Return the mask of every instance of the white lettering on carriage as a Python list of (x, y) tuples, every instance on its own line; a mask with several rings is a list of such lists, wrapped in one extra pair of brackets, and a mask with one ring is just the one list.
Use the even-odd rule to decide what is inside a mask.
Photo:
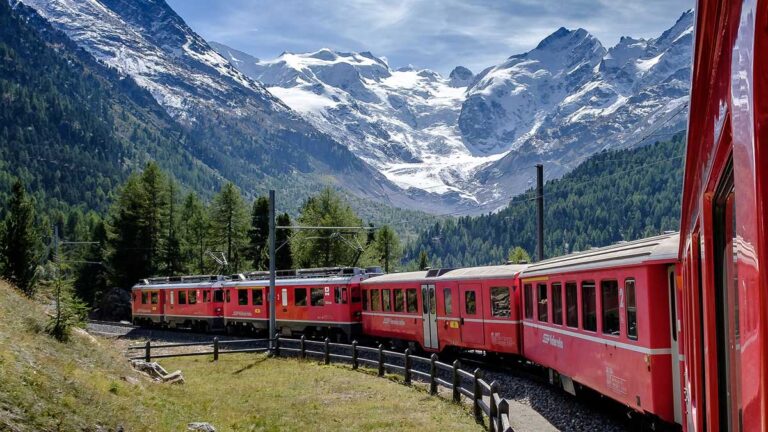
[(542, 344), (546, 344), (563, 350), (564, 344), (562, 339), (550, 334), (546, 333), (544, 333), (542, 337)]
[(502, 346), (506, 346), (510, 347), (515, 345), (515, 339), (509, 336), (505, 336), (500, 332), (491, 332), (491, 343), (495, 345)]
[(614, 372), (612, 367), (608, 366), (605, 370), (606, 381), (606, 385), (608, 388), (621, 395), (627, 395), (626, 379), (615, 376)]
[(234, 316), (245, 317), (249, 317), (253, 315), (250, 312), (246, 311), (233, 311), (232, 314)]
[(405, 326), (405, 321), (401, 319), (396, 319), (388, 318), (388, 317), (383, 319), (383, 323), (384, 325)]

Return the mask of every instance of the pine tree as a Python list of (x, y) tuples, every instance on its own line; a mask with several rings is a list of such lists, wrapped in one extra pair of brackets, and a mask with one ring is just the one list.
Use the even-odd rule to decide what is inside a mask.
[[(291, 240), (295, 263), (303, 267), (326, 267), (336, 265), (354, 265), (360, 254), (359, 250), (366, 241), (366, 234), (358, 230), (349, 232), (326, 230), (313, 230), (309, 229), (297, 232), (292, 235)], [(311, 197), (302, 205), (301, 213), (298, 219), (299, 225), (329, 227), (362, 227), (362, 221), (345, 201), (332, 188), (326, 188), (316, 196)]]
[(248, 227), (246, 207), (238, 189), (233, 183), (228, 182), (214, 198), (211, 209), (211, 222), (213, 237), (217, 245), (223, 248), (227, 259), (229, 272), (235, 272), (239, 270), (243, 250), (247, 242), (247, 231)]
[(139, 279), (153, 275), (152, 254), (147, 241), (149, 234), (145, 219), (146, 204), (149, 200), (138, 175), (131, 175), (121, 189), (111, 210), (110, 223), (111, 234), (109, 244), (112, 252), (109, 256), (110, 267), (113, 271), (112, 276), (114, 285), (128, 289)]
[(384, 225), (375, 233), (374, 248), (376, 252), (376, 257), (379, 263), (383, 265), (385, 272), (389, 273), (393, 263), (397, 262), (401, 254), (400, 242), (394, 230), (387, 225)]
[(93, 306), (108, 288), (109, 274), (107, 266), (107, 257), (106, 253), (107, 245), (107, 230), (104, 222), (98, 222), (93, 229), (89, 240), (96, 243), (89, 246), (85, 259), (86, 262), (81, 265), (78, 270), (74, 285), (75, 292), (80, 299), (84, 301), (86, 305)]
[(530, 256), (526, 250), (519, 246), (517, 246), (509, 250), (508, 256), (508, 260), (510, 263), (517, 264), (530, 263), (531, 259)]
[(429, 267), (428, 258), (426, 251), (422, 250), (419, 255), (419, 270), (425, 270)]
[(248, 232), (249, 242), (245, 258), (252, 260), (254, 270), (263, 270), (267, 268), (268, 264), (264, 259), (266, 249), (268, 245), (269, 231), (269, 202), (268, 198), (263, 196), (256, 199), (253, 204), (251, 214), (251, 225)]
[(165, 273), (170, 276), (178, 274), (183, 271), (181, 244), (178, 232), (179, 219), (176, 213), (177, 193), (178, 188), (172, 178), (168, 180), (168, 208), (167, 219), (165, 223), (167, 232), (167, 236), (164, 242), (165, 248)]
[(165, 238), (164, 234), (167, 222), (169, 203), (166, 176), (155, 162), (150, 162), (141, 175), (141, 181), (145, 194), (146, 200), (143, 204), (144, 210), (144, 219), (147, 237), (145, 239), (150, 256), (150, 274), (158, 274), (161, 269), (161, 263), (165, 263)]
[(39, 250), (39, 240), (33, 224), (35, 220), (35, 213), (33, 204), (27, 196), (24, 185), (20, 180), (16, 180), (12, 188), (12, 192), (7, 207), (7, 213), (4, 223), (1, 247), (2, 247), (2, 273), (5, 278), (29, 296), (34, 295), (34, 282)]
[[(293, 263), (290, 239), (290, 231), (286, 229), (276, 230), (276, 248), (281, 248), (276, 251), (276, 270), (285, 270), (293, 268)], [(276, 217), (276, 225), (281, 226), (290, 226), (291, 222), (290, 217), (286, 212)]]
[(205, 252), (208, 245), (209, 230), (210, 226), (207, 212), (203, 204), (195, 193), (191, 192), (186, 196), (182, 210), (181, 235), (183, 239), (184, 255), (188, 267), (201, 274), (205, 274)]

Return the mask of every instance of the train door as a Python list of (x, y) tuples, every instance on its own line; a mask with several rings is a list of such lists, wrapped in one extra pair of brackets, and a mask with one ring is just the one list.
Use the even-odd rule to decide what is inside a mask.
[(466, 344), (475, 344), (480, 345), (484, 344), (483, 304), (481, 284), (459, 284), (460, 310), (460, 321), (462, 342)]
[(424, 342), (424, 349), (439, 349), (439, 344), (437, 330), (437, 310), (435, 289), (435, 285), (431, 284), (432, 285), (421, 285), (422, 299), (422, 310)]
[(735, 254), (736, 227), (734, 181), (731, 161), (727, 166), (716, 192), (713, 204), (713, 219), (714, 282), (716, 305), (717, 364), (719, 425), (721, 431), (743, 431), (742, 422), (741, 389), (741, 354), (739, 323), (739, 304), (737, 270), (734, 260)]
[[(224, 289), (221, 284), (217, 283), (212, 286), (212, 301), (211, 308), (214, 314), (213, 323), (213, 328), (220, 328), (225, 326), (225, 319), (224, 302), (225, 294)], [(206, 289), (204, 294), (206, 298), (210, 295), (208, 290)]]
[(672, 376), (674, 417), (675, 423), (682, 424), (682, 408), (681, 410), (682, 398), (680, 376), (680, 349), (678, 343), (678, 334), (679, 322), (677, 318), (677, 296), (675, 278), (676, 278), (675, 265), (670, 265), (667, 270), (667, 274), (670, 311), (670, 329), (671, 353), (672, 369), (671, 367)]

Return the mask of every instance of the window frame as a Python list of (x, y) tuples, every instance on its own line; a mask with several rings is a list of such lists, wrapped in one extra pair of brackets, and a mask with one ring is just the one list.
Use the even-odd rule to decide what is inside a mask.
[[(419, 310), (418, 303), (418, 296), (419, 290), (416, 288), (406, 288), (405, 299), (406, 297), (406, 313), (418, 314)], [(411, 305), (411, 298), (414, 301)]]
[(452, 292), (453, 292), (452, 288), (443, 288), (443, 307), (445, 316), (452, 316), (453, 314)]
[[(639, 339), (638, 317), (637, 310), (636, 289), (637, 283), (634, 277), (626, 278), (625, 277), (624, 284), (625, 319), (626, 333), (627, 338), (634, 341), (638, 341)], [(635, 327), (634, 336), (630, 332), (630, 312), (632, 308), (633, 310), (635, 318)], [(629, 301), (630, 297), (629, 292), (629, 282), (632, 282), (632, 298), (634, 306), (630, 308)]]
[[(581, 299), (581, 329), (588, 332), (597, 333), (598, 324), (597, 321), (598, 314), (597, 299), (597, 286), (594, 280), (585, 280), (580, 283)], [(587, 298), (585, 295), (584, 290), (585, 286), (589, 287), (591, 284), (592, 296), (592, 308), (594, 316), (593, 328), (587, 328), (587, 320), (586, 303)]]
[(390, 288), (385, 288), (381, 290), (382, 312), (392, 312), (392, 293)]
[(186, 291), (187, 290), (181, 289), (177, 291), (178, 298), (177, 296), (177, 303), (180, 305), (186, 305), (187, 303), (187, 295)]
[[(551, 316), (553, 324), (562, 326), (564, 322), (563, 317), (563, 286), (562, 282), (552, 282), (550, 286), (552, 303), (552, 311)], [(555, 287), (557, 287), (557, 295), (556, 291)], [(555, 310), (559, 308), (559, 312)]]
[(363, 311), (367, 311), (369, 310), (368, 297), (368, 289), (362, 289), (362, 309)]
[[(307, 299), (308, 295), (307, 288), (305, 287), (297, 287), (293, 289), (294, 302), (294, 306), (301, 307), (308, 307)], [(302, 294), (302, 296), (299, 296), (300, 291)], [(302, 301), (302, 303), (299, 303), (300, 298)]]
[(523, 293), (524, 299), (524, 318), (526, 319), (533, 320), (533, 286), (530, 282), (524, 285)]
[(150, 304), (155, 305), (159, 304), (159, 292), (157, 291), (151, 291), (150, 294)]
[[(263, 306), (264, 304), (264, 289), (262, 288), (252, 288), (251, 291), (251, 305), (256, 306)], [(259, 301), (257, 304), (257, 296)]]
[[(469, 290), (464, 291), (464, 307), (466, 315), (477, 315), (477, 294), (476, 290), (472, 289), (467, 289)], [(469, 301), (469, 294), (473, 295), (472, 296), (472, 302)], [(471, 303), (472, 307), (471, 313), (469, 307)]]
[[(505, 318), (509, 319), (512, 315), (511, 306), (512, 305), (511, 298), (512, 294), (509, 286), (492, 286), (489, 288), (489, 292), (491, 311), (491, 316), (497, 318)], [(495, 299), (494, 290), (506, 290), (506, 308), (498, 308), (499, 302)], [(506, 314), (502, 313), (506, 310)]]
[[(321, 307), (325, 306), (325, 293), (323, 287), (311, 287), (309, 293), (310, 301), (310, 305), (314, 307)], [(319, 291), (320, 296), (315, 296)]]
[[(621, 337), (621, 326), (620, 317), (621, 315), (620, 304), (621, 306), (618, 279), (605, 279), (600, 281), (600, 308), (601, 324), (600, 326), (602, 335), (613, 337)], [(606, 307), (606, 288), (611, 289), (609, 284), (613, 283), (615, 288), (615, 308), (612, 309), (615, 310), (615, 332), (608, 332), (607, 325), (610, 317), (606, 315), (608, 311)]]
[(187, 304), (189, 305), (193, 305), (197, 304), (197, 290), (195, 289), (190, 289), (192, 290), (188, 290), (187, 300)]
[(371, 309), (369, 310), (379, 312), (382, 310), (381, 307), (382, 306), (381, 301), (381, 290), (379, 289), (372, 289), (371, 292)]
[(238, 288), (237, 291), (237, 302), (238, 306), (248, 306), (248, 292), (249, 290), (245, 288)]
[[(565, 284), (565, 325), (570, 328), (579, 329), (580, 327), (580, 304), (578, 282), (574, 281), (566, 281)], [(573, 288), (572, 292), (573, 294), (573, 316), (569, 315), (570, 306), (568, 301), (569, 299), (569, 293), (568, 295), (569, 288)], [(571, 322), (571, 318), (574, 318), (574, 323)]]
[[(405, 313), (405, 294), (403, 288), (396, 288), (392, 290), (393, 292), (393, 311), (399, 313)], [(399, 301), (398, 298), (398, 293), (399, 295)]]
[[(549, 323), (549, 289), (548, 284), (544, 283), (536, 283), (536, 305), (537, 303), (536, 312), (536, 317), (537, 321)], [(542, 294), (542, 287), (545, 296), (542, 303), (541, 292)], [(542, 311), (544, 312), (542, 319)]]

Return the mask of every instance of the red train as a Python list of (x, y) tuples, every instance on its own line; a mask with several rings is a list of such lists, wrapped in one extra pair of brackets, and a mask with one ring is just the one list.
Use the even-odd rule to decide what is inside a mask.
[[(145, 279), (133, 287), (133, 323), (190, 328), (203, 331), (210, 329), (225, 329), (229, 331), (241, 329), (264, 330), (268, 328), (268, 307), (269, 275), (264, 272), (256, 272), (248, 275), (220, 276), (187, 276)], [(378, 268), (365, 269), (346, 267), (333, 268), (304, 269), (279, 272), (276, 281), (276, 317), (278, 328), (286, 337), (296, 332), (310, 335), (321, 334), (339, 340), (346, 339), (359, 334), (362, 327), (360, 282), (369, 277), (381, 273)]]
[[(636, 410), (682, 426), (684, 431), (768, 431), (768, 274), (763, 263), (768, 262), (768, 109), (768, 62), (758, 56), (768, 48), (768, 0), (736, 2), (698, 0), (696, 14), (695, 44), (680, 235), (670, 234), (550, 259), (528, 266), (495, 266), (459, 269), (443, 269), (378, 276), (360, 272), (312, 283), (296, 274), (280, 281), (278, 323), (286, 331), (320, 331), (392, 340), (430, 351), (471, 349), (520, 356), (548, 368), (552, 379), (574, 394), (581, 387), (589, 387)], [(260, 307), (267, 295), (263, 275), (234, 280), (215, 277), (148, 281), (134, 287), (134, 320), (141, 323), (262, 328), (267, 318)], [(173, 292), (186, 292), (183, 306)], [(343, 303), (344, 291), (335, 289), (347, 287), (348, 303)]]

